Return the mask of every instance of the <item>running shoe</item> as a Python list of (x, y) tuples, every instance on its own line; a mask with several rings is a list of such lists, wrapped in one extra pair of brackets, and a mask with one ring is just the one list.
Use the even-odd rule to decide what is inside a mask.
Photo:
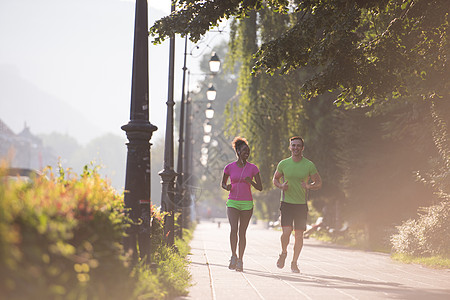
[(300, 273), (300, 271), (296, 262), (291, 262), (291, 271), (294, 273)]
[(232, 255), (234, 256), (231, 256), (230, 262), (229, 265), (229, 269), (234, 270), (232, 269), (236, 269), (237, 260), (238, 260), (236, 256)]
[(243, 270), (243, 261), (240, 259), (238, 259), (236, 265), (236, 271), (242, 272)]
[(279, 258), (277, 262), (277, 267), (281, 269), (283, 268), (285, 264), (285, 260), (287, 256), (287, 252), (283, 253), (283, 251), (279, 256)]

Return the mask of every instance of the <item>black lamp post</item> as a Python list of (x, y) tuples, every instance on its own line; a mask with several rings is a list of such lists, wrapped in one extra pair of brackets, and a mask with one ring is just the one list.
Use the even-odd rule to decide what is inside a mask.
[[(174, 141), (173, 135), (174, 119), (173, 115), (174, 99), (174, 70), (175, 38), (176, 37), (172, 36), (169, 43), (169, 71), (168, 94), (167, 108), (166, 129), (165, 141), (164, 162), (164, 168), (159, 174), (162, 179), (162, 191), (161, 200), (162, 210), (168, 213), (165, 217), (164, 226), (164, 230), (167, 245), (172, 246), (174, 245), (174, 217), (175, 213), (174, 196), (174, 183), (177, 173), (173, 170), (174, 162), (174, 155), (173, 151)], [(176, 3), (172, 2), (171, 10), (174, 11)]]
[(185, 206), (189, 212), (189, 215), (185, 217), (191, 217), (192, 211), (191, 212), (193, 196), (196, 192), (196, 177), (194, 174), (194, 165), (193, 160), (195, 144), (196, 142), (193, 133), (194, 114), (193, 101), (189, 96), (189, 90), (188, 92), (186, 110), (187, 118), (186, 122), (185, 149), (185, 165), (186, 169), (184, 178), (186, 191), (185, 194)]
[(185, 94), (185, 89), (186, 69), (187, 71), (186, 63), (187, 51), (188, 35), (185, 36), (184, 59), (183, 64), (182, 89), (180, 113), (179, 139), (178, 153), (177, 172), (178, 172), (176, 184), (176, 203), (181, 212), (180, 216), (181, 216), (179, 224), (180, 225), (179, 236), (181, 239), (184, 224), (186, 217), (185, 215), (187, 212), (184, 206), (184, 193), (185, 191), (184, 186), (185, 182), (184, 181), (183, 166), (185, 154), (183, 149), (184, 141), (185, 110), (185, 101), (186, 103)]
[(137, 261), (137, 245), (139, 245), (139, 255), (142, 260), (145, 256), (149, 262), (150, 255), (150, 146), (150, 141), (152, 134), (158, 128), (149, 122), (149, 107), (148, 46), (148, 11), (147, 0), (136, 0), (135, 22), (131, 100), (130, 119), (129, 123), (121, 127), (125, 131), (129, 141), (127, 144), (127, 158), (125, 188), (124, 202), (129, 216), (133, 223), (127, 230), (127, 236), (124, 240), (124, 247), (126, 252), (132, 251), (134, 261)]
[[(191, 113), (192, 108), (190, 104), (191, 104), (191, 100), (189, 96), (189, 89), (186, 96), (186, 129), (184, 142), (185, 146), (184, 150), (184, 154), (185, 170), (183, 180), (185, 190), (184, 194), (184, 199), (185, 215), (182, 220), (184, 222), (191, 217), (191, 210), (190, 212), (191, 204), (191, 187), (193, 182), (192, 177), (192, 169), (191, 165), (192, 159), (192, 145), (193, 141), (191, 137), (191, 131), (192, 119), (193, 117)], [(188, 80), (187, 85), (189, 88), (189, 83), (190, 71), (188, 71)]]
[[(188, 37), (186, 34), (185, 38), (184, 59), (183, 66), (182, 91), (180, 113), (179, 140), (178, 155), (177, 170), (176, 203), (181, 211), (180, 227), (179, 236), (182, 237), (182, 229), (185, 225), (185, 221), (189, 214), (188, 212), (190, 204), (185, 198), (185, 190), (186, 182), (184, 179), (184, 170), (183, 166), (186, 166), (187, 171), (189, 153), (190, 149), (188, 149), (190, 141), (190, 132), (186, 132), (186, 140), (185, 137), (184, 128), (186, 123), (186, 128), (188, 125), (185, 121), (185, 106), (188, 101), (185, 95), (185, 83), (187, 67), (186, 68), (187, 52), (187, 47)], [(213, 52), (209, 63), (210, 72), (214, 75), (220, 70), (220, 65), (221, 63), (219, 58), (215, 52)], [(207, 91), (207, 99), (211, 101), (215, 100), (217, 92), (212, 84)], [(182, 146), (186, 144), (186, 149)]]

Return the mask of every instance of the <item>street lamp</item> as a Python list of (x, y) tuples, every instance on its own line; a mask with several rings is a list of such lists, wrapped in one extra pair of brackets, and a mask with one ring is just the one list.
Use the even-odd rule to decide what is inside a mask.
[[(166, 244), (170, 246), (174, 246), (174, 215), (175, 211), (174, 202), (174, 181), (177, 174), (173, 169), (174, 163), (174, 154), (173, 148), (174, 144), (173, 137), (174, 120), (173, 116), (174, 98), (174, 66), (175, 40), (174, 36), (171, 36), (169, 42), (169, 61), (168, 96), (168, 100), (166, 103), (167, 107), (166, 128), (163, 170), (159, 174), (162, 180), (161, 206), (163, 211), (166, 212), (164, 223), (164, 232), (166, 239)], [(175, 11), (175, 5), (172, 1), (171, 11)]]
[[(179, 206), (181, 206), (181, 227), (183, 227), (186, 218), (184, 210), (186, 209), (184, 201), (185, 187), (183, 164), (187, 167), (189, 163), (187, 161), (191, 149), (187, 149), (190, 145), (190, 139), (187, 139), (187, 143), (185, 143), (185, 135), (184, 131), (185, 125), (185, 108), (188, 97), (185, 94), (185, 82), (187, 67), (186, 68), (187, 52), (187, 45), (188, 37), (186, 34), (185, 38), (184, 57), (183, 66), (182, 89), (180, 112), (179, 141), (178, 153), (177, 172), (175, 203)], [(211, 73), (216, 74), (220, 69), (220, 60), (215, 52), (214, 52), (211, 57), (209, 64), (210, 70)], [(213, 101), (216, 97), (216, 91), (212, 85), (207, 92), (207, 100)], [(174, 231), (174, 227), (171, 223), (169, 230)], [(179, 235), (182, 236), (182, 229), (180, 227)], [(187, 131), (186, 138), (191, 134)], [(186, 145), (186, 149), (184, 150), (182, 145)]]
[(203, 142), (207, 144), (209, 144), (211, 140), (211, 136), (209, 135), (204, 135), (203, 138)]
[(219, 72), (221, 63), (219, 58), (215, 52), (213, 52), (209, 62), (209, 66), (210, 70), (212, 73), (216, 73)]
[(202, 154), (200, 158), (200, 163), (204, 166), (208, 165), (207, 164), (208, 158), (208, 154)]
[(211, 103), (208, 103), (207, 105), (207, 109), (205, 110), (205, 114), (207, 119), (212, 119), (214, 115), (214, 109), (212, 107)]
[(212, 126), (209, 121), (210, 120), (206, 121), (203, 125), (205, 135), (206, 134), (210, 134), (212, 130)]
[(128, 215), (133, 223), (127, 229), (127, 236), (124, 240), (124, 249), (127, 253), (131, 251), (134, 262), (137, 262), (138, 248), (140, 259), (146, 258), (147, 262), (150, 262), (150, 170), (150, 141), (152, 134), (158, 128), (149, 122), (149, 101), (148, 96), (149, 92), (148, 59), (148, 9), (147, 0), (137, 0), (135, 8), (135, 22), (132, 77), (131, 100), (130, 119), (129, 123), (120, 128), (126, 132), (129, 143), (127, 143), (127, 156), (124, 200)]
[(213, 85), (211, 84), (206, 93), (207, 97), (208, 100), (210, 101), (214, 101), (216, 98), (217, 92)]

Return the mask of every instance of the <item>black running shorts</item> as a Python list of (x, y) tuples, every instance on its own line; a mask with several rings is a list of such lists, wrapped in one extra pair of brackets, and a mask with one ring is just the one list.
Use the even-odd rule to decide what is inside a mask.
[(282, 201), (280, 205), (281, 217), (281, 227), (290, 227), (294, 229), (294, 230), (298, 230), (305, 231), (306, 229), (307, 216), (308, 208), (307, 204), (295, 204), (287, 203)]

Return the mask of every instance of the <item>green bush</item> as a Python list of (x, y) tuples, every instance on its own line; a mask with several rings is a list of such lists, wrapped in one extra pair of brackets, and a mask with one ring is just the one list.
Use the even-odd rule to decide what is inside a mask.
[(394, 251), (397, 253), (416, 256), (424, 256), (441, 255), (448, 258), (450, 251), (450, 202), (444, 201), (439, 204), (424, 208), (420, 214), (418, 220), (407, 220), (402, 225), (397, 227), (398, 233), (391, 237), (391, 241)]
[(122, 257), (122, 248), (120, 244), (124, 230), (123, 200), (95, 171), (86, 169), (79, 179), (75, 174), (65, 174), (62, 170), (57, 178), (50, 171), (48, 176), (35, 177), (30, 181), (12, 180), (5, 176), (1, 177), (0, 190), (0, 289), (3, 299), (25, 299), (29, 298), (48, 299), (104, 299), (111, 296), (124, 298), (132, 293), (133, 286), (128, 283), (127, 268)]
[(152, 242), (151, 267), (140, 264), (133, 271), (131, 275), (137, 284), (132, 299), (146, 299), (151, 300), (168, 299), (172, 299), (178, 296), (182, 296), (187, 295), (187, 290), (190, 285), (191, 276), (188, 271), (188, 263), (186, 257), (190, 249), (188, 244), (192, 237), (192, 231), (184, 229), (183, 239), (175, 238), (175, 247), (169, 247), (165, 244), (164, 227), (164, 214), (159, 211), (154, 207), (152, 207), (152, 231), (151, 236)]
[[(97, 172), (86, 167), (82, 175), (78, 176), (60, 169), (58, 177), (49, 171), (47, 175), (34, 178), (30, 181), (14, 180), (6, 176), (4, 168), (0, 168), (0, 299), (129, 299), (160, 299), (186, 294), (189, 278), (184, 258), (164, 246), (162, 223), (155, 227), (151, 237), (154, 248), (152, 260), (156, 267), (152, 269), (147, 265), (141, 263), (133, 267), (123, 253), (122, 242), (127, 224), (123, 204), (123, 195), (119, 195)], [(161, 217), (158, 212), (154, 212), (155, 220)]]

